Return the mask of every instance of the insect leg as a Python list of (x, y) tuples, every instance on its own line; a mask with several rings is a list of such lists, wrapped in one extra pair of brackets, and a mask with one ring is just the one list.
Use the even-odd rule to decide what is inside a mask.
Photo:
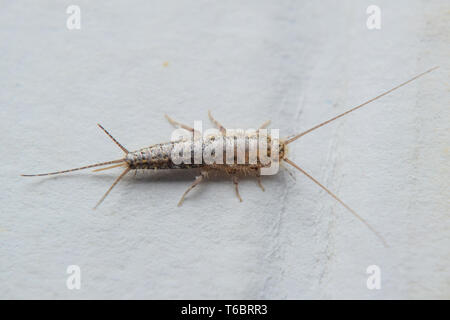
[(270, 125), (271, 121), (272, 120), (268, 120), (262, 124), (258, 129), (258, 130), (263, 129)]
[(233, 175), (233, 182), (235, 186), (236, 195), (238, 198), (241, 203), (243, 201), (239, 193), (238, 184), (239, 183), (238, 178), (236, 175)]
[(263, 185), (262, 186), (261, 177), (259, 174), (257, 177), (257, 181), (259, 186), (264, 193), (265, 191), (265, 189)]
[(110, 192), (117, 184), (131, 169), (128, 167), (127, 167), (114, 182), (111, 186), (98, 202), (94, 208), (95, 209), (100, 205)]
[(169, 122), (171, 124), (175, 127), (178, 128), (182, 128), (191, 132), (194, 133), (194, 129), (191, 127), (178, 122), (169, 117), (166, 113), (165, 115), (165, 117)]
[(223, 135), (227, 134), (226, 133), (226, 131), (225, 127), (222, 126), (218, 121), (213, 118), (210, 110), (208, 110), (208, 115), (210, 120), (215, 124), (222, 134)]
[(262, 186), (261, 177), (261, 170), (262, 169), (259, 168), (255, 169), (255, 176), (257, 180), (258, 185), (261, 189), (264, 193), (265, 191), (265, 189), (263, 185)]
[(178, 206), (181, 206), (184, 201), (185, 198), (188, 193), (196, 186), (202, 182), (205, 177), (206, 179), (207, 173), (205, 172), (201, 172), (201, 175), (196, 177), (195, 181), (193, 182), (183, 194), (179, 202), (178, 201)]

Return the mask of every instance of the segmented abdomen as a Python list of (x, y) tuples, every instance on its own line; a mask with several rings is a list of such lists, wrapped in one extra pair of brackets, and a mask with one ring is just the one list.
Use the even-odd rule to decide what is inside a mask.
[[(239, 170), (243, 167), (255, 168), (271, 164), (260, 158), (259, 152), (251, 152), (253, 144), (255, 140), (247, 137), (238, 138), (234, 137), (214, 137), (207, 140), (171, 142), (155, 145), (132, 152), (126, 155), (126, 160), (131, 169), (179, 169), (198, 168), (206, 166), (214, 167), (218, 169), (234, 167)], [(267, 144), (268, 152), (270, 156), (270, 136)], [(241, 152), (239, 157), (238, 152)]]

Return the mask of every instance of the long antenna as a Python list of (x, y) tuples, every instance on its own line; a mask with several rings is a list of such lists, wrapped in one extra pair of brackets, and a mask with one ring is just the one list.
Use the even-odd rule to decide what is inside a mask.
[(286, 158), (284, 158), (284, 162), (285, 161), (289, 164), (297, 169), (324, 190), (336, 200), (340, 203), (348, 210), (359, 220), (369, 228), (381, 241), (385, 247), (388, 247), (387, 243), (381, 235), (363, 218), (352, 209), (328, 189), (309, 174), (293, 162), (290, 160)]
[(332, 118), (313, 127), (289, 139), (284, 144), (288, 144), (293, 142), (303, 136), (329, 123), (366, 105), (392, 92), (409, 83), (430, 72), (440, 67), (438, 66), (435, 67), (430, 69), (426, 71), (415, 76), (407, 81), (402, 83), (391, 89), (353, 108), (339, 115)]

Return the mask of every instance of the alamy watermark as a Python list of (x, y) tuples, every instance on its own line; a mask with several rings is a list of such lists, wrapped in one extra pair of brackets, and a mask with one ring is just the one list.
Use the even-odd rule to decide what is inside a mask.
[(258, 129), (226, 129), (226, 133), (222, 134), (219, 130), (214, 128), (208, 129), (203, 132), (202, 121), (194, 121), (194, 131), (193, 133), (184, 129), (178, 129), (174, 130), (171, 136), (171, 141), (176, 143), (171, 151), (171, 160), (175, 165), (186, 164), (199, 164), (258, 165), (261, 170), (261, 175), (274, 175), (279, 171), (280, 146), (279, 129)]
[(380, 290), (381, 288), (381, 271), (379, 266), (375, 265), (371, 265), (367, 267), (366, 272), (366, 273), (370, 275), (367, 279), (366, 284), (368, 289), (371, 290)]
[(72, 30), (77, 30), (81, 29), (81, 10), (79, 6), (77, 5), (71, 5), (67, 7), (66, 12), (69, 15), (66, 21), (66, 25), (67, 29)]
[(369, 15), (366, 21), (366, 25), (369, 30), (377, 30), (381, 29), (381, 10), (379, 6), (375, 5), (371, 5), (367, 7), (366, 12)]
[(73, 289), (79, 290), (81, 287), (81, 270), (79, 266), (77, 265), (69, 265), (66, 270), (66, 273), (70, 275), (66, 278), (66, 285), (69, 290), (75, 290)]

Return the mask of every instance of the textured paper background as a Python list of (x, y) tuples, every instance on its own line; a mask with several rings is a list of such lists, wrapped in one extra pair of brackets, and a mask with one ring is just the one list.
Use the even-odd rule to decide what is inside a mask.
[[(0, 298), (446, 298), (450, 298), (449, 173), (449, 1), (75, 1), (40, 1), (2, 1), (0, 5), (0, 115), (2, 156), (0, 182)], [(386, 250), (369, 230), (329, 196), (296, 171), (294, 181), (286, 172), (264, 179), (265, 194), (252, 179), (243, 179), (240, 188), (244, 203), (238, 203), (229, 179), (210, 180), (191, 193), (181, 209), (175, 205), (196, 173), (138, 173), (123, 180), (96, 212), (92, 208), (120, 171), (113, 170), (95, 174), (87, 171), (65, 176), (25, 179), (18, 174), (44, 172), (119, 158), (123, 153), (95, 126), (99, 121), (129, 150), (168, 140), (173, 129), (163, 118), (164, 112), (185, 123), (201, 120), (208, 126), (207, 112), (209, 108), (225, 126), (236, 128), (255, 127), (269, 118), (283, 136), (300, 132), (382, 92), (437, 64), (441, 68), (374, 104), (314, 132), (290, 146), (290, 158), (307, 170), (361, 214), (386, 238), (391, 247)], [(81, 31), (66, 30), (66, 7), (72, 3), (81, 6)], [(373, 264), (381, 267), (382, 289), (373, 291), (366, 289), (366, 267)], [(81, 291), (66, 289), (67, 265), (79, 265), (82, 273)], [(368, 30), (366, 9), (371, 3), (381, 7), (382, 30)]]

